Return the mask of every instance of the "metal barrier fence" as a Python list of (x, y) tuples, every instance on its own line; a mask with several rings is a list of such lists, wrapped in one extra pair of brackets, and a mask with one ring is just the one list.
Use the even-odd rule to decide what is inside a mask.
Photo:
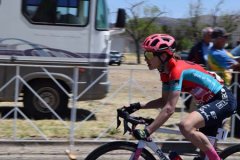
[[(13, 107), (7, 112), (2, 115), (0, 122), (0, 140), (15, 141), (32, 141), (36, 140), (45, 141), (66, 140), (69, 141), (71, 146), (73, 146), (75, 141), (80, 140), (89, 140), (124, 139), (130, 139), (133, 137), (126, 135), (122, 136), (123, 132), (122, 128), (116, 130), (116, 109), (134, 102), (144, 102), (161, 97), (161, 85), (159, 73), (156, 71), (150, 71), (146, 69), (128, 68), (107, 68), (87, 87), (80, 91), (78, 90), (79, 78), (79, 68), (88, 68), (85, 66), (48, 66), (44, 65), (0, 64), (2, 66), (10, 66), (15, 68), (15, 73), (11, 80), (1, 86), (0, 87), (0, 94), (5, 91), (5, 90), (10, 83), (15, 83), (15, 87)], [(67, 94), (70, 100), (68, 105), (70, 113), (69, 114), (69, 118), (63, 118), (54, 111), (35, 91), (25, 80), (26, 77), (22, 77), (20, 73), (29, 67), (35, 67), (40, 69), (50, 79), (65, 93)], [(28, 117), (21, 108), (23, 107), (22, 103), (19, 99), (19, 86), (22, 84), (32, 92), (46, 108), (50, 110), (55, 119), (47, 120), (33, 120)], [(110, 84), (109, 92), (105, 98), (100, 100), (76, 101), (87, 92), (92, 86), (100, 81), (102, 77), (108, 73)], [(178, 123), (183, 116), (187, 113), (183, 104), (191, 96), (187, 95), (181, 98), (177, 105), (177, 111), (167, 122), (163, 127), (169, 127), (173, 129), (177, 128), (176, 124)], [(56, 74), (49, 72), (50, 68), (69, 68), (72, 74), (68, 78), (72, 88), (72, 92), (67, 91), (63, 85), (55, 78)], [(159, 112), (155, 110), (141, 110), (141, 112), (137, 112), (136, 114), (147, 117), (155, 117)], [(182, 139), (182, 136), (164, 134), (153, 136), (157, 139)], [(236, 114), (231, 117), (231, 123), (227, 126), (231, 131), (231, 137), (233, 137), (236, 118), (240, 119), (239, 115)], [(235, 76), (234, 83), (230, 86), (236, 96), (239, 88), (239, 83), (238, 76)], [(9, 105), (10, 103), (1, 102), (2, 105)], [(95, 67), (94, 69), (104, 69)], [(234, 74), (239, 75), (236, 72)]]

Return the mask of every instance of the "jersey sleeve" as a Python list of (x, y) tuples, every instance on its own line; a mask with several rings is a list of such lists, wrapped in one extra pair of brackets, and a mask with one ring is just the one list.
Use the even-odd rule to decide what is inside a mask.
[(170, 87), (169, 83), (167, 82), (163, 82), (162, 85), (162, 90), (165, 91), (169, 91)]
[(173, 80), (169, 82), (169, 91), (181, 91), (182, 85), (179, 80)]
[(162, 89), (164, 91), (180, 91), (181, 90), (181, 86), (178, 80), (174, 81), (173, 79), (173, 81), (165, 82), (163, 82)]
[(181, 67), (175, 67), (171, 72), (169, 75), (169, 79), (167, 84), (165, 85), (168, 87), (164, 87), (168, 89), (168, 91), (180, 91), (182, 87), (181, 79), (182, 71)]

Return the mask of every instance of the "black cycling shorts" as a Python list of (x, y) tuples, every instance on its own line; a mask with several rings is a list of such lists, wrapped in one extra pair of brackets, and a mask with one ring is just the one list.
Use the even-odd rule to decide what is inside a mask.
[(232, 114), (236, 113), (237, 107), (237, 103), (235, 98), (232, 93), (228, 88), (224, 87), (214, 96), (214, 98), (209, 101), (209, 103), (203, 105), (197, 110), (203, 117), (205, 121), (205, 127), (201, 128), (200, 131), (201, 131), (207, 135), (211, 136), (215, 136), (217, 132), (217, 129), (222, 126), (222, 121), (227, 118), (231, 116)]

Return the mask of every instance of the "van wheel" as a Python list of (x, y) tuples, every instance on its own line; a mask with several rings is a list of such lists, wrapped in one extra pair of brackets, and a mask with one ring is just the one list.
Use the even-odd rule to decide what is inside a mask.
[[(33, 81), (30, 85), (32, 88), (46, 103), (61, 117), (66, 113), (68, 102), (68, 97), (53, 81), (49, 80), (39, 80), (37, 81)], [(56, 117), (40, 99), (30, 90), (26, 87), (24, 91), (24, 97), (23, 101), (24, 105), (24, 111), (27, 115), (29, 117), (35, 119), (43, 119), (56, 118)]]

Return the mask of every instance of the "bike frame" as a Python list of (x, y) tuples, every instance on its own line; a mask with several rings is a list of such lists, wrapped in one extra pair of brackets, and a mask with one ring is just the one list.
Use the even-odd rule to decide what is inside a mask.
[[(136, 150), (131, 156), (130, 160), (138, 160), (138, 159), (140, 156), (143, 149), (144, 148), (147, 146), (161, 159), (159, 160), (170, 160), (163, 152), (159, 146), (150, 138), (149, 141), (143, 140), (139, 140), (137, 144), (137, 148)], [(214, 145), (216, 144), (218, 140), (226, 140), (228, 132), (228, 131), (222, 128), (219, 128), (216, 137), (208, 136), (207, 136), (212, 145)], [(172, 134), (182, 135), (180, 131), (178, 130), (167, 129), (163, 128), (159, 128), (156, 132), (158, 132)], [(205, 156), (204, 160), (208, 160), (208, 158), (209, 157)]]

